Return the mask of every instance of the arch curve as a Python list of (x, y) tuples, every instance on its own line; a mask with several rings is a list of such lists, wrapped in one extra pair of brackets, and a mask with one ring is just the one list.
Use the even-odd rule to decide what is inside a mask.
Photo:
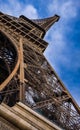
[[(12, 40), (11, 38), (7, 38), (9, 37), (2, 31), (0, 31), (0, 72), (1, 70), (0, 79), (0, 96), (1, 100), (0, 103), (5, 97), (4, 91), (6, 94), (7, 88), (9, 91), (9, 87), (13, 86), (11, 85), (10, 85), (15, 78), (15, 76), (18, 70), (20, 61), (19, 51), (18, 48)], [(2, 95), (3, 92), (3, 97)]]

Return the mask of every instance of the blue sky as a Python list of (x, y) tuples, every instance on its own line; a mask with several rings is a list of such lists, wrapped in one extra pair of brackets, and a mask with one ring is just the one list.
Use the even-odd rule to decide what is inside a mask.
[(7, 13), (11, 15), (17, 16), (17, 17), (22, 14), (29, 18), (43, 18), (47, 17), (52, 16), (55, 14), (57, 14), (61, 17), (58, 23), (55, 23), (55, 24), (47, 33), (45, 37), (45, 40), (49, 42), (49, 45), (44, 54), (55, 70), (65, 85), (73, 96), (79, 105), (80, 105), (80, 0), (75, 0), (77, 1), (71, 0), (30, 0), (0, 0), (0, 11)]

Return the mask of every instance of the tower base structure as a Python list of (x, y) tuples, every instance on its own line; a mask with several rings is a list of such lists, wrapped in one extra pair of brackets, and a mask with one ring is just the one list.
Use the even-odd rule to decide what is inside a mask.
[(60, 128), (53, 123), (52, 123), (48, 120), (39, 114), (34, 111), (30, 108), (24, 105), (24, 104), (20, 102), (18, 103), (13, 107), (11, 109), (10, 107), (4, 104), (3, 103), (0, 107), (0, 130), (61, 130)]

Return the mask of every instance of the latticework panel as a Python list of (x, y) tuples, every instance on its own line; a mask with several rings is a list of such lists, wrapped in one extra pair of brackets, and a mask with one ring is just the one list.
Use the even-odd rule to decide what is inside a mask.
[(57, 124), (61, 127), (67, 130), (79, 130), (80, 128), (80, 116), (75, 109), (72, 103), (72, 101), (71, 96), (70, 96), (65, 88), (61, 83), (57, 76), (56, 76), (54, 71), (47, 61), (43, 54), (40, 53), (36, 51), (30, 47), (29, 47), (28, 43), (25, 43), (24, 46), (24, 64), (25, 79), (28, 79), (26, 80), (25, 81), (25, 104), (29, 106), (33, 109), (35, 110), (49, 119)]

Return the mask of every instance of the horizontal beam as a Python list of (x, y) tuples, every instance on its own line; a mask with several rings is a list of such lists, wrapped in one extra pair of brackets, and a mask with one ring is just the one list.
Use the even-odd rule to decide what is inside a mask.
[(17, 128), (19, 128), (21, 130), (61, 130), (61, 128), (60, 128), (56, 125), (53, 123), (52, 123), (45, 118), (34, 111), (22, 103), (20, 101), (19, 103), (15, 105), (15, 106), (11, 108), (4, 104), (1, 104), (0, 107), (0, 116), (2, 117), (13, 125)]
[(61, 96), (63, 97), (53, 98), (43, 101), (36, 103), (36, 105), (31, 108), (36, 109), (38, 109), (43, 108), (49, 105), (49, 104), (53, 104), (56, 103), (60, 104), (64, 101), (66, 101), (70, 99), (70, 97), (66, 96)]

